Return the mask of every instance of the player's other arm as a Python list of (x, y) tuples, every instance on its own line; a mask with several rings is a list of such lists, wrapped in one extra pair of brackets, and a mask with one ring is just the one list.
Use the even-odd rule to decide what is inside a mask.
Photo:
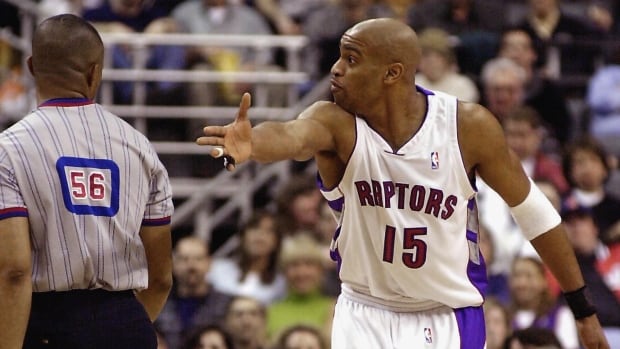
[[(459, 117), (459, 139), (466, 165), (469, 170), (475, 170), (481, 178), (505, 200), (524, 234), (529, 239), (536, 250), (556, 278), (565, 293), (580, 290), (584, 285), (584, 280), (563, 226), (557, 212), (536, 186), (525, 174), (518, 158), (507, 146), (500, 124), (488, 110), (476, 104), (460, 104), (461, 115)], [(607, 344), (596, 316), (592, 315), (581, 317), (578, 310), (575, 314), (579, 318), (578, 325), (582, 342), (586, 348), (608, 348)]]
[[(242, 98), (239, 110), (235, 119), (232, 123), (224, 126), (208, 126), (203, 129), (205, 136), (197, 138), (197, 144), (223, 147), (224, 154), (233, 157), (238, 164), (250, 159), (262, 162), (271, 162), (288, 159), (301, 160), (311, 159), (317, 152), (335, 150), (335, 142), (331, 128), (328, 124), (334, 122), (328, 120), (332, 117), (343, 116), (345, 112), (334, 104), (329, 102), (316, 102), (305, 110), (297, 119), (285, 122), (266, 121), (253, 128), (247, 116), (250, 105), (250, 96), (247, 92)], [(215, 150), (210, 153), (216, 157), (221, 155)]]
[[(501, 196), (513, 210), (523, 204), (532, 192), (536, 191), (536, 187), (530, 181), (524, 172), (519, 160), (506, 144), (500, 124), (496, 120), (486, 109), (475, 105), (466, 105), (472, 110), (469, 116), (460, 118), (460, 133), (464, 154), (482, 179)], [(540, 213), (531, 212), (530, 223), (526, 228), (523, 221), (518, 221), (521, 227), (525, 234), (530, 240), (542, 258), (557, 278), (564, 291), (571, 291), (582, 287), (584, 283), (571, 246), (566, 237), (558, 215), (554, 208), (546, 201), (533, 202)], [(535, 214), (541, 214), (540, 220), (536, 220)], [(545, 227), (539, 227), (542, 223)]]
[(137, 293), (137, 298), (143, 305), (151, 320), (154, 321), (158, 316), (166, 301), (172, 286), (172, 260), (171, 256), (172, 252), (171, 231), (170, 225), (164, 225), (160, 226), (143, 226), (140, 231), (140, 235), (146, 254), (148, 269), (148, 288)]
[(32, 267), (30, 238), (28, 221), (26, 217), (13, 217), (0, 220), (0, 349), (18, 348), (22, 347), (30, 312), (32, 292), (32, 280), (31, 271)]

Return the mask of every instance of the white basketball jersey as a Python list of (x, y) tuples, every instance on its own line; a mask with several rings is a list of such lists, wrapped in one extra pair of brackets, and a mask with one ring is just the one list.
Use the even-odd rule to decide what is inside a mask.
[(486, 271), (478, 246), (475, 192), (465, 171), (457, 139), (457, 99), (451, 96), (418, 88), (427, 96), (428, 106), (426, 116), (419, 131), (398, 150), (393, 151), (386, 141), (361, 118), (356, 118), (356, 143), (339, 186), (330, 190), (321, 189), (333, 209), (340, 210), (339, 226), (332, 244), (332, 256), (339, 264), (339, 274), (343, 284), (343, 292), (356, 295), (359, 300), (395, 309), (410, 310), (431, 309), (441, 304), (456, 308), (479, 305), (483, 302), (482, 291), (486, 284)]

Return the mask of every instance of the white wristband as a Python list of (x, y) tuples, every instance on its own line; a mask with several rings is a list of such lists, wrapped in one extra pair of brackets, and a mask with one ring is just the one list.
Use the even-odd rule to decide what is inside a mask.
[(530, 178), (530, 190), (524, 201), (516, 206), (510, 208), (513, 217), (524, 235), (529, 241), (556, 227), (561, 223), (561, 217), (548, 199)]

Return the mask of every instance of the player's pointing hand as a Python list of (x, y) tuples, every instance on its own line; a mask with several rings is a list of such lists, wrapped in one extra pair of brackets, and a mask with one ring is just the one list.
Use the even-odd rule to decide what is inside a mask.
[(226, 169), (230, 171), (234, 170), (235, 164), (239, 164), (248, 160), (252, 152), (251, 133), (252, 127), (247, 115), (247, 112), (251, 104), (251, 95), (248, 93), (244, 93), (241, 100), (238, 112), (234, 121), (224, 126), (206, 126), (203, 130), (205, 136), (200, 137), (195, 141), (199, 145), (207, 145), (214, 146), (210, 155), (216, 158), (224, 156)]

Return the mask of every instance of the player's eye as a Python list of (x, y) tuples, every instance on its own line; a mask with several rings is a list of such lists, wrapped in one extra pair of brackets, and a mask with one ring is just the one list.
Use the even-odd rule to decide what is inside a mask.
[(353, 64), (351, 63), (355, 63), (356, 62), (355, 57), (354, 57), (350, 55), (348, 56), (347, 57), (347, 62)]

